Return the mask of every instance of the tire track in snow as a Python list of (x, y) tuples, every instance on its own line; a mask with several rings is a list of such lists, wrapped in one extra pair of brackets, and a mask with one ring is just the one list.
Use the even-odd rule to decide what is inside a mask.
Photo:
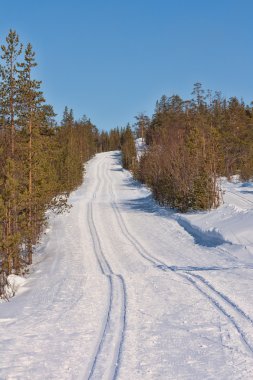
[(103, 251), (100, 239), (96, 227), (93, 214), (93, 203), (101, 186), (100, 168), (100, 162), (98, 162), (96, 175), (97, 183), (93, 196), (93, 200), (88, 203), (87, 210), (88, 223), (93, 244), (94, 251), (101, 273), (107, 278), (109, 295), (108, 298), (108, 304), (106, 309), (104, 321), (91, 362), (86, 373), (85, 379), (100, 379), (104, 378), (113, 379), (113, 380), (117, 378), (119, 372), (126, 324), (126, 289), (125, 282), (122, 276), (114, 273)]
[[(253, 344), (249, 342), (247, 335), (241, 326), (242, 322), (237, 320), (239, 313), (239, 319), (242, 318), (252, 324), (253, 321), (245, 312), (232, 302), (226, 296), (214, 291), (214, 287), (209, 286), (207, 291), (193, 279), (193, 274), (186, 271), (182, 273), (178, 273), (175, 267), (171, 267), (161, 260), (156, 258), (148, 252), (136, 238), (130, 233), (122, 216), (116, 201), (116, 196), (112, 184), (112, 179), (107, 176), (110, 183), (110, 190), (112, 197), (112, 207), (113, 209), (120, 228), (123, 234), (135, 248), (139, 255), (160, 270), (172, 272), (192, 285), (215, 307), (215, 309), (225, 317), (235, 329), (238, 333), (244, 345), (249, 352), (253, 355)], [(237, 316), (231, 315), (231, 308)]]

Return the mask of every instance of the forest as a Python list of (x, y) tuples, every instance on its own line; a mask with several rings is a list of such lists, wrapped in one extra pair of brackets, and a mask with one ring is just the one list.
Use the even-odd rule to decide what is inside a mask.
[[(220, 178), (225, 176), (229, 179), (234, 175), (238, 175), (241, 180), (246, 181), (252, 179), (253, 175), (253, 110), (252, 105), (246, 105), (243, 101), (235, 97), (227, 99), (219, 92), (205, 91), (200, 83), (195, 83), (191, 100), (183, 100), (178, 94), (170, 97), (163, 95), (156, 104), (154, 113), (151, 118), (143, 114), (138, 115), (134, 131), (129, 136), (131, 148), (127, 148), (125, 153), (128, 157), (128, 161), (124, 160), (124, 147), (123, 151), (123, 163), (126, 168), (131, 169), (138, 180), (148, 185), (152, 191), (154, 196), (160, 204), (169, 206), (184, 212), (191, 210), (207, 210), (217, 207), (222, 201), (222, 193), (220, 185)], [(135, 152), (133, 148), (133, 142), (136, 137), (144, 137), (148, 148), (139, 160), (135, 160)]]
[[(143, 114), (136, 116), (136, 125), (99, 132), (95, 125), (85, 115), (79, 120), (75, 120), (72, 109), (65, 107), (61, 123), (57, 123), (53, 106), (48, 105), (41, 89), (41, 81), (34, 78), (34, 70), (37, 65), (34, 51), (30, 43), (23, 46), (16, 31), (11, 30), (1, 48), (0, 85), (0, 294), (2, 293), (9, 274), (24, 274), (33, 259), (33, 250), (45, 227), (49, 210), (56, 213), (62, 213), (70, 207), (67, 202), (68, 195), (83, 182), (84, 165), (95, 153), (121, 149), (123, 167), (132, 171), (135, 178), (148, 186), (159, 203), (176, 209), (183, 212), (190, 210), (208, 210), (219, 206), (222, 201), (220, 177), (230, 178), (236, 174), (243, 180), (250, 180), (253, 175), (253, 107), (234, 97), (227, 99), (219, 92), (204, 91), (200, 82), (194, 85), (191, 99), (184, 100), (178, 94), (168, 97), (164, 95), (156, 102), (154, 113), (151, 118)], [(142, 138), (146, 145), (145, 152), (137, 160), (135, 142), (135, 138)]]
[(37, 65), (34, 52), (30, 43), (23, 46), (16, 31), (10, 30), (5, 42), (1, 47), (0, 86), (0, 295), (2, 292), (9, 274), (24, 274), (28, 265), (32, 264), (33, 250), (47, 222), (47, 212), (51, 210), (56, 213), (60, 213), (68, 209), (67, 199), (70, 192), (82, 183), (84, 171), (84, 163), (100, 149), (99, 136), (98, 130), (85, 115), (81, 120), (75, 121), (72, 109), (65, 108), (60, 126), (56, 122), (53, 107), (46, 103), (41, 87), (41, 81), (34, 79), (34, 69)]

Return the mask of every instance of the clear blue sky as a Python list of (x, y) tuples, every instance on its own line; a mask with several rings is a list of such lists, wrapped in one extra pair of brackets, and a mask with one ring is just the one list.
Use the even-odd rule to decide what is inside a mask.
[(82, 0), (42, 0), (14, 0), (1, 2), (0, 27), (1, 45), (11, 27), (17, 31), (22, 41), (31, 42), (36, 52), (39, 66), (36, 73), (37, 79), (43, 80), (43, 89), (48, 103), (53, 105), (60, 118), (65, 104), (74, 109), (75, 118), (79, 118), (85, 113), (102, 130), (125, 125), (128, 121), (133, 122), (135, 115), (141, 112), (151, 115), (154, 109), (155, 101), (165, 94), (169, 96), (176, 93), (184, 97), (190, 97), (193, 83), (200, 81), (206, 89), (220, 90), (228, 97), (234, 95), (241, 97), (248, 103), (253, 99), (253, 0)]

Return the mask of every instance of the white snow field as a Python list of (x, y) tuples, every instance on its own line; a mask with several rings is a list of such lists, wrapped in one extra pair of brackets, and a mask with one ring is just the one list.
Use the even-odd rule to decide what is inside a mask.
[(223, 180), (223, 188), (227, 189), (222, 206), (213, 211), (183, 215), (158, 206), (153, 200), (148, 190), (133, 180), (129, 172), (122, 170), (119, 152), (97, 154), (87, 165), (87, 171), (83, 185), (71, 195), (70, 201), (73, 205), (69, 213), (50, 218), (49, 229), (37, 249), (36, 261), (27, 280), (19, 288), (15, 297), (0, 304), (0, 379), (81, 379), (120, 379), (124, 380), (185, 379), (193, 380), (213, 379), (217, 380), (253, 379), (253, 184), (229, 183)]

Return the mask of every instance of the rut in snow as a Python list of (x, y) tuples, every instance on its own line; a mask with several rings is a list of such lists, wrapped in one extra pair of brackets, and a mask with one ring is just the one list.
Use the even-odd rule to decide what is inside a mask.
[(93, 199), (89, 203), (87, 209), (87, 219), (93, 243), (94, 251), (101, 273), (106, 277), (108, 282), (107, 293), (108, 303), (103, 324), (97, 342), (95, 351), (85, 377), (89, 379), (96, 379), (101, 378), (104, 376), (112, 379), (116, 379), (120, 366), (120, 360), (122, 352), (122, 348), (126, 323), (126, 288), (124, 280), (122, 276), (114, 273), (103, 251), (101, 242), (95, 225), (93, 213), (93, 203), (99, 190), (101, 184), (100, 171), (100, 166), (97, 172), (97, 184), (96, 189), (93, 195)]

